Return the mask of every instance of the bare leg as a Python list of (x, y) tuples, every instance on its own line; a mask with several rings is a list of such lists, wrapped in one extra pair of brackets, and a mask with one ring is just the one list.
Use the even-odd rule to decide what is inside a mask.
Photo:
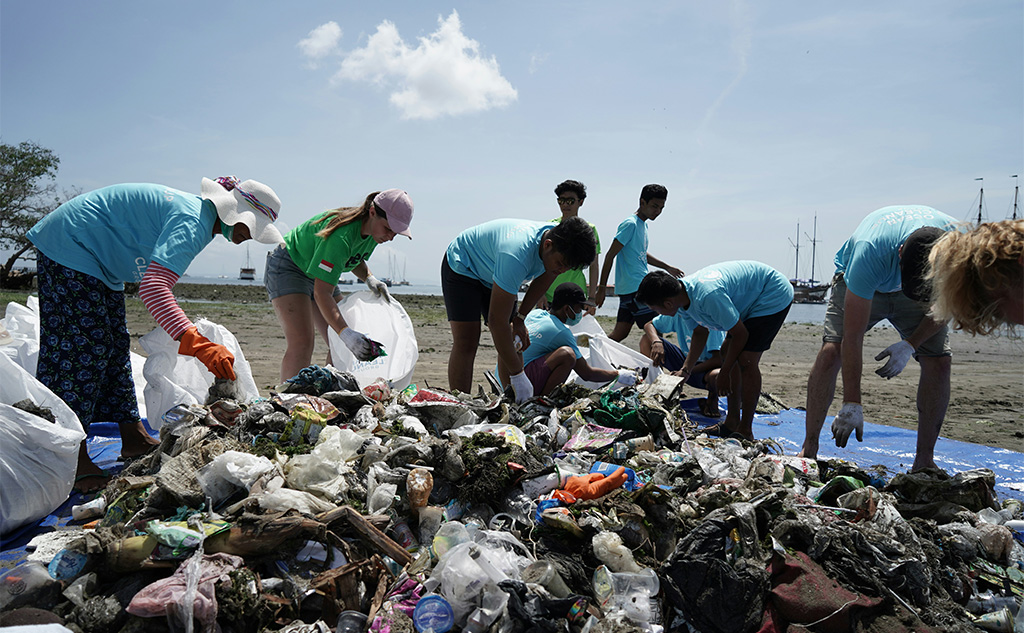
[(730, 394), (727, 398), (728, 406), (725, 419), (721, 424), (727, 429), (732, 432), (739, 432), (742, 424), (741, 419), (741, 406), (742, 384), (741, 374), (738, 362), (735, 363), (730, 371), (729, 379), (730, 383)]
[(921, 369), (917, 396), (918, 424), (916, 455), (911, 472), (936, 467), (934, 460), (934, 450), (949, 402), (950, 394), (951, 357), (923, 357), (919, 360)]
[(708, 417), (719, 417), (721, 413), (719, 406), (719, 394), (717, 388), (717, 378), (720, 372), (720, 368), (716, 368), (710, 370), (704, 378), (708, 393), (706, 409), (708, 414), (713, 414)]
[(617, 321), (612, 331), (608, 337), (617, 342), (620, 342), (628, 336), (632, 328), (633, 322)]
[(281, 366), (281, 382), (297, 375), (300, 370), (310, 365), (315, 342), (315, 335), (312, 318), (314, 305), (308, 296), (303, 294), (288, 294), (273, 299), (272, 303), (283, 328), (286, 340), (286, 349)]
[(453, 344), (450, 354), (448, 367), (449, 389), (471, 394), (473, 382), (473, 373), (475, 357), (478, 349), (481, 330), (480, 321), (449, 321), (453, 339)]
[(314, 301), (311, 309), (314, 328), (319, 334), (321, 338), (327, 346), (327, 353), (325, 365), (333, 365), (333, 360), (330, 348), (329, 338), (328, 336), (330, 327)]
[(152, 447), (159, 444), (159, 440), (150, 436), (142, 422), (139, 421), (133, 424), (119, 424), (118, 426), (122, 442), (121, 457), (133, 457), (147, 453)]
[(86, 442), (84, 440), (80, 445), (75, 482), (72, 488), (82, 493), (87, 493), (102, 489), (106, 486), (112, 476), (105, 473), (92, 461), (88, 455)]
[(545, 359), (545, 363), (551, 372), (540, 394), (541, 395), (547, 395), (557, 386), (565, 382), (571, 372), (576, 360), (574, 351), (569, 347), (563, 346), (548, 354)]
[(841, 343), (824, 342), (812, 367), (808, 380), (805, 419), (805, 436), (799, 457), (816, 458), (819, 445), (819, 437), (826, 415), (834, 397), (837, 377), (841, 367)]
[(741, 378), (740, 386), (742, 415), (737, 431), (749, 439), (753, 439), (752, 424), (762, 385), (762, 378), (759, 366), (759, 362), (762, 352), (742, 351), (737, 361)]

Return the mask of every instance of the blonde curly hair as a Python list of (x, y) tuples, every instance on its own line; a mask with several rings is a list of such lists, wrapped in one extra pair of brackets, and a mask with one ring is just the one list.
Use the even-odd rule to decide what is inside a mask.
[(1024, 220), (1007, 220), (983, 224), (969, 231), (949, 231), (937, 241), (930, 252), (927, 278), (931, 285), (933, 305), (930, 313), (936, 320), (945, 321), (951, 318), (956, 328), (973, 334), (988, 334), (1009, 322), (1001, 300), (1009, 293), (1024, 293), (1024, 268), (1021, 263), (1024, 252)]

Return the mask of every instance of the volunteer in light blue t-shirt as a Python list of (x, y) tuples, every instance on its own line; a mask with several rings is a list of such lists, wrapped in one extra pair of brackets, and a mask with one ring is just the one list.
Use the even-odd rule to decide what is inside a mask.
[(761, 390), (760, 358), (770, 347), (785, 319), (793, 299), (793, 287), (782, 273), (763, 263), (752, 261), (733, 261), (708, 266), (680, 280), (660, 271), (648, 274), (637, 289), (637, 300), (648, 305), (658, 314), (678, 317), (694, 326), (691, 344), (682, 368), (676, 373), (686, 379), (691, 375), (705, 347), (710, 330), (727, 331), (721, 368), (716, 380), (718, 393), (728, 396), (735, 392), (740, 393), (740, 407), (730, 406), (725, 421), (706, 431), (722, 436), (735, 435), (752, 440), (752, 421)]
[(879, 322), (887, 319), (899, 333), (900, 340), (875, 356), (875, 360), (887, 362), (874, 373), (888, 379), (898, 376), (912, 357), (919, 362), (921, 370), (917, 393), (918, 411), (918, 435), (913, 471), (935, 467), (934, 449), (949, 401), (951, 353), (946, 325), (929, 317), (929, 290), (924, 282), (928, 253), (936, 240), (955, 225), (956, 219), (928, 206), (916, 205), (899, 205), (881, 208), (867, 215), (835, 255), (836, 270), (825, 319), (823, 342), (810, 376), (808, 385), (806, 433), (800, 455), (813, 458), (817, 456), (819, 435), (829, 409), (840, 369), (843, 375), (843, 404), (831, 427), (837, 446), (845, 447), (851, 434), (863, 441), (863, 416), (861, 382), (864, 333)]
[[(480, 321), (482, 315), (490, 331), (499, 359), (499, 369), (509, 374), (517, 403), (533, 396), (532, 384), (525, 375), (519, 350), (529, 346), (529, 338), (524, 319), (557, 276), (568, 269), (581, 269), (594, 260), (596, 249), (593, 231), (585, 221), (575, 216), (556, 224), (513, 219), (495, 220), (464, 230), (449, 244), (441, 265), (442, 290), (453, 337), (448, 369), (450, 389), (469, 393), (473, 387), (473, 366), (481, 334)], [(516, 305), (520, 285), (535, 278), (518, 309)]]
[(648, 253), (648, 236), (647, 221), (653, 221), (661, 215), (667, 200), (667, 188), (661, 185), (649, 184), (642, 189), (638, 208), (635, 214), (622, 221), (619, 226), (614, 240), (606, 253), (596, 297), (597, 306), (603, 305), (612, 264), (615, 263), (615, 293), (619, 300), (616, 323), (609, 337), (616, 341), (622, 341), (630, 332), (634, 324), (641, 328), (656, 315), (649, 308), (635, 300), (635, 294), (641, 281), (649, 271), (648, 265), (658, 266), (676, 277), (683, 277), (683, 272)]
[[(92, 421), (117, 422), (122, 438), (122, 456), (142, 455), (156, 442), (146, 432), (140, 420), (130, 362), (130, 337), (125, 324), (124, 283), (139, 283), (139, 296), (161, 327), (179, 344), (179, 353), (195, 356), (218, 378), (236, 379), (232, 352), (202, 336), (176, 303), (171, 289), (196, 255), (219, 233), (235, 244), (252, 238), (265, 243), (278, 243), (281, 234), (272, 225), (281, 205), (274, 191), (261, 183), (228, 177), (215, 180), (203, 179), (201, 197), (158, 184), (126, 184), (110, 186), (77, 196), (41, 219), (26, 235), (38, 251), (37, 266), (40, 319), (40, 345), (36, 377), (73, 409), (86, 429)], [(104, 487), (110, 476), (92, 462), (82, 442), (74, 488), (84, 493)]]
[[(615, 379), (620, 386), (634, 385), (636, 381), (636, 373), (631, 370), (600, 369), (592, 367), (583, 356), (569, 327), (579, 323), (587, 306), (592, 305), (582, 288), (573, 282), (565, 282), (556, 287), (547, 310), (534, 309), (527, 315), (525, 322), (529, 335), (530, 345), (523, 351), (522, 358), (525, 373), (532, 385), (536, 395), (547, 395), (558, 385), (564, 383), (573, 370), (585, 381), (606, 383)], [(509, 382), (509, 376), (498, 368), (499, 387)]]

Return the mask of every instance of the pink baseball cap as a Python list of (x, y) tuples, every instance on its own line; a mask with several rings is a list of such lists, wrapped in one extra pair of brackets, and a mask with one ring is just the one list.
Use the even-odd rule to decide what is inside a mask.
[(407, 192), (399, 189), (388, 189), (377, 194), (374, 199), (374, 203), (384, 211), (389, 225), (396, 234), (412, 237), (409, 228), (414, 211), (413, 203)]

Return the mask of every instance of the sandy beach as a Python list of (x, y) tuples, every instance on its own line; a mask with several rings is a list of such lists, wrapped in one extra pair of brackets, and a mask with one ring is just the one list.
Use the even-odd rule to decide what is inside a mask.
[[(952, 344), (954, 352), (951, 400), (942, 431), (944, 437), (1024, 452), (1024, 341), (1005, 337), (973, 337), (954, 332)], [(262, 286), (179, 284), (174, 291), (189, 318), (205, 317), (228, 328), (238, 338), (261, 392), (267, 393), (279, 382), (280, 361), (285, 349), (283, 333)], [(820, 345), (821, 325), (786, 323), (772, 347), (762, 358), (763, 388), (792, 408), (804, 407), (808, 374)], [(867, 421), (907, 428), (916, 428), (916, 386), (920, 370), (912, 361), (901, 375), (889, 381), (878, 377), (869, 370), (877, 365), (872, 356), (892, 343), (893, 331), (876, 328), (865, 337), (864, 412)], [(447, 367), (451, 338), (441, 296), (403, 295), (398, 297), (415, 325), (420, 356), (412, 380), (421, 386), (447, 387)], [(157, 326), (140, 301), (132, 297), (127, 300), (128, 325), (133, 339), (133, 351), (145, 355), (137, 340)], [(484, 386), (483, 371), (493, 367), (497, 357), (488, 332), (484, 327), (475, 367), (476, 384)], [(327, 346), (318, 340), (313, 362), (322, 364), (326, 360)], [(634, 349), (638, 349), (639, 329), (623, 342)], [(841, 404), (841, 383), (834, 403), (830, 413), (835, 414)], [(598, 317), (606, 331), (612, 330), (613, 318)]]

